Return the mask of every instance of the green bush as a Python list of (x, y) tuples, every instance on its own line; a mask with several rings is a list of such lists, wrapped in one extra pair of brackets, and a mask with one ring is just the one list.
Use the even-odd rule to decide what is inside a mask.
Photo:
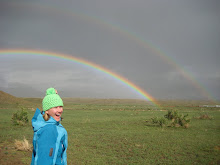
[(179, 111), (173, 110), (169, 110), (167, 114), (163, 116), (166, 118), (171, 121), (171, 122), (170, 126), (175, 127), (183, 127), (188, 128), (189, 126), (190, 119), (188, 118), (188, 114), (185, 115), (181, 114), (181, 115), (177, 112)]
[[(190, 119), (188, 118), (188, 114), (185, 115), (181, 114), (181, 115), (177, 112), (179, 111), (173, 110), (169, 110), (167, 114), (160, 118), (156, 117), (151, 118), (151, 123), (154, 124), (159, 125), (161, 127), (166, 126), (167, 124), (167, 126), (176, 127), (181, 127), (188, 128), (189, 126)], [(169, 125), (168, 124), (168, 120), (169, 122), (170, 120)]]
[(169, 110), (167, 114), (163, 116), (169, 120), (172, 120), (178, 118), (179, 115), (177, 111), (175, 110)]
[(157, 124), (161, 127), (165, 126), (167, 122), (165, 118), (161, 117), (162, 118), (155, 117), (153, 118), (151, 118), (151, 122), (154, 124)]
[(27, 124), (28, 122), (28, 115), (27, 110), (23, 107), (19, 107), (22, 109), (17, 111), (18, 112), (13, 113), (12, 117), (12, 121), (13, 125), (18, 125), (23, 126)]

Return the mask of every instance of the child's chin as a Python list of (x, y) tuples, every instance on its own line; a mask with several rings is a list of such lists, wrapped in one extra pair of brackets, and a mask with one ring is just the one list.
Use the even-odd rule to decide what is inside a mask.
[(55, 117), (56, 122), (57, 121), (60, 121), (60, 117)]

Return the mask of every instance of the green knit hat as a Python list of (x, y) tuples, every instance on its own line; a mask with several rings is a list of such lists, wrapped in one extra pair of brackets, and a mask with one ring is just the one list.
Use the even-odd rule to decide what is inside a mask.
[(46, 95), (43, 100), (42, 103), (43, 111), (46, 111), (54, 107), (61, 106), (63, 106), (63, 102), (59, 95), (57, 94), (55, 89), (53, 88), (48, 88), (46, 91)]

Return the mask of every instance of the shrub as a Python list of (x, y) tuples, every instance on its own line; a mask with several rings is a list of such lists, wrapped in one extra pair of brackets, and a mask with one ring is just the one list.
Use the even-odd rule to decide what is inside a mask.
[(17, 111), (18, 112), (13, 113), (12, 117), (12, 121), (13, 125), (18, 125), (23, 126), (27, 124), (28, 122), (28, 115), (27, 110), (23, 107), (19, 107), (22, 109)]
[(153, 118), (151, 118), (151, 122), (154, 124), (157, 124), (161, 127), (165, 126), (166, 124), (167, 123), (165, 118), (161, 117), (162, 118), (155, 117)]
[(178, 118), (179, 115), (177, 111), (175, 110), (169, 110), (167, 114), (163, 116), (169, 120), (172, 120)]
[(181, 114), (181, 115), (177, 112), (179, 111), (173, 110), (169, 110), (167, 114), (160, 118), (156, 117), (151, 118), (151, 123), (153, 124), (157, 124), (161, 127), (166, 126), (168, 122), (166, 121), (170, 121), (170, 124), (167, 126), (176, 127), (181, 127), (188, 128), (189, 126), (190, 119), (188, 118), (188, 114), (185, 115)]
[(202, 114), (198, 117), (196, 118), (199, 119), (205, 119), (212, 120), (213, 118), (213, 117), (206, 113), (207, 114)]
[(170, 126), (175, 127), (181, 127), (179, 126), (183, 127), (188, 128), (189, 126), (190, 119), (188, 118), (188, 114), (185, 115), (181, 114), (181, 115), (175, 110), (169, 110), (167, 114), (163, 116), (169, 120), (171, 120), (171, 122)]

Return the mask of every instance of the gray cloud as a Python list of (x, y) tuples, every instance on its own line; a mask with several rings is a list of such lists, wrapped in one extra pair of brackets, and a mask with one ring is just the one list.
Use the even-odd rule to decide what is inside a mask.
[[(108, 1), (93, 0), (77, 1), (42, 0), (36, 1), (1, 1), (0, 18), (1, 22), (0, 33), (0, 49), (28, 49), (48, 51), (67, 54), (82, 58), (100, 65), (126, 78), (156, 98), (175, 98), (204, 99), (203, 92), (196, 87), (200, 85), (216, 99), (220, 99), (219, 88), (220, 61), (219, 50), (220, 41), (219, 0), (206, 1), (197, 0), (193, 1), (188, 0), (184, 1), (179, 0), (159, 1), (150, 0), (146, 1), (140, 0), (134, 1), (116, 0)], [(7, 56), (0, 54), (0, 90), (8, 91), (17, 96), (33, 96), (30, 91), (35, 91), (37, 97), (41, 96), (43, 90), (50, 86), (54, 86), (63, 92), (63, 96), (74, 97), (134, 98), (141, 98), (138, 94), (121, 82), (97, 70), (65, 60), (38, 56)], [(190, 81), (191, 76), (196, 82)], [(25, 92), (21, 91), (26, 88)]]

